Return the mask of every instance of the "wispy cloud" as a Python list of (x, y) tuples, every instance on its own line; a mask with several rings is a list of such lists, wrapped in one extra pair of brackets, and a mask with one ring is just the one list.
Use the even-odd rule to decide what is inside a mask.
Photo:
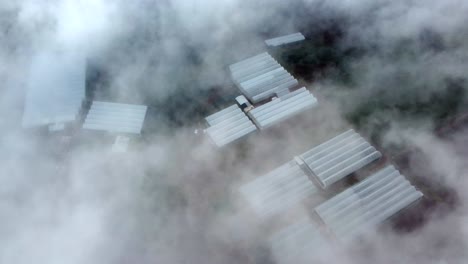
[[(429, 181), (439, 181), (456, 191), (460, 201), (456, 210), (446, 215), (431, 214), (425, 226), (410, 234), (401, 234), (385, 229), (378, 232), (359, 248), (352, 247), (349, 251), (337, 248), (332, 255), (324, 254), (317, 258), (328, 263), (445, 263), (462, 263), (466, 258), (466, 194), (466, 131), (455, 134), (449, 139), (440, 139), (432, 133), (436, 119), (411, 115), (398, 107), (406, 102), (424, 104), (442, 96), (457, 82), (465, 90), (467, 38), (467, 4), (457, 1), (339, 1), (335, 0), (273, 1), (141, 1), (35, 1), (25, 0), (12, 3), (0, 3), (0, 81), (0, 219), (0, 262), (9, 263), (184, 263), (272, 263), (264, 240), (272, 231), (255, 221), (235, 194), (240, 183), (274, 168), (347, 126), (341, 115), (346, 117), (371, 99), (388, 107), (374, 110), (364, 118), (362, 130), (371, 135), (384, 123), (390, 128), (381, 137), (384, 147), (397, 144), (419, 149), (428, 162), (425, 166), (439, 178), (427, 175)], [(284, 126), (250, 138), (239, 146), (220, 151), (215, 149), (204, 139), (193, 134), (194, 127), (188, 125), (175, 129), (165, 121), (157, 123), (158, 130), (133, 144), (127, 154), (119, 155), (111, 154), (107, 143), (102, 140), (78, 136), (70, 144), (63, 138), (20, 130), (26, 79), (31, 57), (45, 49), (71, 49), (84, 51), (90, 60), (109, 74), (109, 82), (97, 94), (102, 99), (149, 104), (156, 109), (170, 97), (185, 93), (196, 94), (220, 85), (225, 90), (236, 89), (229, 84), (226, 65), (264, 50), (263, 40), (266, 36), (292, 32), (299, 28), (319, 27), (332, 21), (344, 21), (339, 26), (344, 32), (338, 47), (359, 47), (364, 55), (351, 58), (348, 64), (353, 81), (348, 84), (335, 84), (325, 76), (320, 83), (311, 84), (323, 101), (320, 108)], [(460, 104), (451, 115), (465, 111), (466, 92), (460, 94)]]

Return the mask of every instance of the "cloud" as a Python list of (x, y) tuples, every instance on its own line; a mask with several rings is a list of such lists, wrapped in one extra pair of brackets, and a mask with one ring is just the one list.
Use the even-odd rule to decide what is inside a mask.
[[(441, 98), (456, 83), (465, 89), (466, 58), (466, 4), (454, 0), (440, 1), (339, 1), (335, 0), (279, 1), (136, 1), (36, 1), (1, 2), (0, 80), (4, 83), (0, 91), (0, 217), (2, 221), (0, 228), (0, 262), (21, 264), (40, 261), (46, 263), (272, 263), (265, 240), (272, 231), (255, 220), (235, 194), (239, 184), (274, 168), (345, 127), (341, 114), (348, 115), (373, 98), (388, 107), (371, 112), (364, 120), (362, 130), (370, 135), (378, 130), (378, 124), (385, 122), (391, 127), (382, 137), (384, 148), (396, 144), (419, 149), (428, 162), (423, 164), (438, 177), (427, 179), (451, 186), (459, 194), (460, 206), (449, 214), (431, 214), (427, 225), (407, 235), (385, 229), (370, 237), (362, 248), (336, 249), (339, 254), (319, 256), (330, 263), (424, 263), (435, 260), (454, 264), (466, 258), (466, 182), (462, 177), (466, 172), (466, 133), (460, 132), (447, 141), (436, 137), (432, 131), (437, 119), (409, 115), (397, 107), (404, 102), (432, 103), (431, 97)], [(214, 149), (206, 139), (193, 135), (196, 121), (190, 120), (190, 125), (174, 128), (170, 122), (157, 121), (157, 130), (134, 142), (129, 152), (120, 156), (110, 153), (109, 139), (79, 135), (71, 139), (20, 130), (27, 72), (32, 55), (48, 49), (83, 49), (91, 63), (108, 74), (108, 82), (103, 81), (94, 94), (99, 99), (148, 104), (158, 111), (163, 105), (178, 113), (187, 105), (164, 104), (173, 96), (188, 95), (187, 106), (209, 88), (221, 86), (224, 91), (232, 93), (225, 66), (264, 49), (262, 40), (267, 36), (294, 31), (298, 28), (321, 27), (338, 17), (347, 19), (339, 26), (345, 33), (338, 46), (364, 49), (363, 56), (352, 57), (348, 63), (353, 80), (346, 84), (337, 84), (325, 77), (311, 86), (323, 101), (319, 108), (268, 132), (254, 136), (237, 146), (221, 151)], [(451, 114), (462, 113), (467, 94), (460, 93), (461, 103)], [(184, 119), (190, 119), (194, 113), (184, 113)]]

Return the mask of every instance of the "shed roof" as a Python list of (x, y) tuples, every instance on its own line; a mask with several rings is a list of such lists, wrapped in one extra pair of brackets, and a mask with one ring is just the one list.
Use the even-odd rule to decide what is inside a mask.
[(281, 45), (288, 44), (304, 40), (305, 38), (302, 33), (298, 32), (296, 33), (290, 34), (274, 38), (265, 40), (266, 45), (272, 47), (280, 46)]
[(306, 110), (311, 108), (317, 104), (317, 100), (304, 86), (302, 88), (284, 95), (269, 102), (257, 107), (248, 112), (254, 122), (260, 129), (264, 129), (270, 126), (280, 122)]
[(96, 101), (93, 101), (82, 128), (89, 130), (100, 130), (115, 133), (136, 134), (140, 134), (142, 129), (147, 110), (147, 106), (139, 105), (116, 103)]
[(22, 124), (25, 128), (29, 127), (58, 124), (62, 123), (75, 121), (79, 114), (85, 97), (86, 65), (85, 59), (80, 53), (68, 52), (44, 51), (32, 59), (29, 71), (27, 75), (26, 86), (27, 90), (23, 115)]
[(255, 125), (249, 119), (243, 111), (235, 104), (205, 118), (209, 126), (205, 131), (217, 146), (221, 147), (234, 141), (255, 131), (256, 129)]
[(362, 137), (357, 133), (351, 129), (311, 149), (300, 156), (308, 166), (320, 185), (325, 188), (336, 182), (359, 169), (367, 165), (381, 157), (381, 153), (372, 146)]
[(392, 166), (388, 166), (367, 178), (361, 182), (351, 187), (316, 207), (315, 210), (320, 217), (337, 238), (345, 240), (351, 238), (355, 235), (370, 229), (379, 224), (417, 200), (424, 195), (420, 191), (416, 190), (414, 186)]

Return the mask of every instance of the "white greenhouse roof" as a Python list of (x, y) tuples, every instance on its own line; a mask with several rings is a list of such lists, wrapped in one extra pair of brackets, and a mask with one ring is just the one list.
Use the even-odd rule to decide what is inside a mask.
[(293, 92), (286, 94), (267, 103), (257, 107), (253, 109), (248, 113), (258, 128), (263, 129), (275, 124), (281, 121), (291, 117), (306, 110), (311, 108), (317, 104), (317, 99), (304, 87)]
[(381, 157), (381, 153), (372, 146), (363, 138), (352, 129), (336, 137), (331, 139), (326, 142), (315, 147), (300, 156), (300, 157), (307, 165), (321, 186), (325, 188), (336, 182), (359, 169), (367, 165)]
[(24, 128), (37, 126), (52, 125), (52, 129), (57, 127), (66, 122), (71, 122), (76, 120), (80, 112), (85, 96), (86, 66), (86, 62), (82, 54), (71, 52), (51, 52), (42, 53), (32, 59), (26, 81), (26, 96), (22, 124)]
[(305, 263), (311, 260), (318, 250), (322, 248), (326, 245), (327, 241), (322, 234), (318, 225), (307, 218), (303, 218), (295, 223), (284, 228), (270, 237), (270, 247), (273, 255), (278, 263)]
[(295, 33), (278, 37), (266, 40), (265, 41), (266, 45), (272, 47), (280, 46), (281, 45), (288, 44), (304, 40), (305, 38), (302, 33), (298, 32), (296, 33)]
[(233, 105), (205, 118), (209, 126), (205, 131), (217, 146), (221, 147), (236, 140), (253, 132), (256, 131), (256, 127), (249, 119), (243, 111), (236, 105)]
[(298, 84), (298, 81), (292, 76), (272, 57), (267, 53), (265, 52), (229, 66), (229, 67), (233, 80), (244, 95), (254, 103), (261, 101), (275, 95), (283, 93), (292, 87)]
[(240, 189), (241, 192), (252, 207), (260, 216), (265, 217), (273, 215), (288, 209), (305, 198), (316, 192), (317, 190), (316, 186), (309, 180), (307, 176), (294, 160), (285, 164), (265, 175), (261, 176), (250, 182), (244, 185)]
[(140, 134), (142, 129), (147, 109), (147, 106), (142, 105), (138, 105), (93, 101), (93, 102), (84, 122), (83, 127), (84, 129), (105, 131), (113, 133), (119, 133)]
[(411, 204), (423, 196), (421, 192), (417, 190), (393, 166), (388, 166), (357, 184), (351, 187), (320, 205), (314, 209), (327, 226), (335, 235), (339, 239), (345, 240), (352, 237), (357, 234), (373, 228), (393, 215)]

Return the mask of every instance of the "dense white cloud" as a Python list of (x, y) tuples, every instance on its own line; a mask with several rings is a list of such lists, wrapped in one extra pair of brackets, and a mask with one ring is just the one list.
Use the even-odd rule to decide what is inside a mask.
[[(341, 46), (358, 45), (374, 51), (349, 63), (358, 89), (330, 96), (338, 101), (323, 101), (321, 109), (306, 117), (292, 129), (278, 129), (251, 139), (248, 151), (241, 149), (218, 152), (202, 139), (194, 137), (192, 126), (152, 136), (121, 157), (108, 153), (106, 142), (81, 140), (78, 146), (57, 143), (58, 139), (23, 131), (19, 128), (24, 96), (24, 79), (31, 56), (43, 49), (81, 49), (95, 62), (110, 71), (111, 97), (120, 101), (159, 102), (176, 93), (197, 92), (225, 82), (226, 65), (263, 49), (264, 34), (293, 31), (304, 17), (294, 16), (290, 1), (244, 1), (236, 0), (214, 1), (159, 1), (55, 0), (43, 1), (23, 0), (15, 3), (1, 2), (0, 35), (0, 78), (3, 82), (0, 91), (0, 217), (0, 263), (7, 263), (177, 263), (269, 263), (261, 247), (268, 232), (241, 209), (244, 205), (235, 198), (239, 182), (270, 170), (293, 156), (322, 141), (333, 132), (345, 128), (338, 111), (351, 111), (368, 97), (377, 96), (392, 102), (406, 96), (420, 98), (439, 92), (446, 78), (463, 78), (467, 71), (466, 13), (468, 4), (461, 1), (307, 0), (302, 11), (312, 17), (329, 18), (344, 16), (347, 24), (341, 25), (346, 33)], [(402, 235), (387, 230), (370, 238), (370, 256), (336, 249), (337, 254), (319, 256), (320, 260), (329, 263), (425, 263), (432, 261), (459, 263), (467, 257), (461, 251), (467, 248), (466, 202), (465, 187), (466, 133), (457, 134), (449, 142), (432, 136), (432, 124), (423, 120), (408, 120), (392, 113), (383, 113), (393, 125), (385, 137), (386, 144), (408, 144), (420, 149), (439, 178), (435, 179), (453, 187), (459, 195), (460, 207), (449, 215), (436, 216), (423, 228), (414, 233)], [(440, 37), (442, 51), (435, 51), (415, 40), (403, 48), (412, 56), (392, 57), (396, 45), (404, 39), (417, 40), (426, 29)], [(372, 121), (383, 117), (376, 115), (364, 129), (372, 132)], [(433, 250), (440, 254), (432, 259), (424, 254)], [(314, 86), (327, 95), (327, 84)], [(398, 78), (403, 72), (408, 79), (404, 84)], [(162, 123), (158, 127), (165, 132), (168, 124)], [(439, 250), (433, 241), (444, 244)], [(450, 243), (453, 237), (458, 243)]]

